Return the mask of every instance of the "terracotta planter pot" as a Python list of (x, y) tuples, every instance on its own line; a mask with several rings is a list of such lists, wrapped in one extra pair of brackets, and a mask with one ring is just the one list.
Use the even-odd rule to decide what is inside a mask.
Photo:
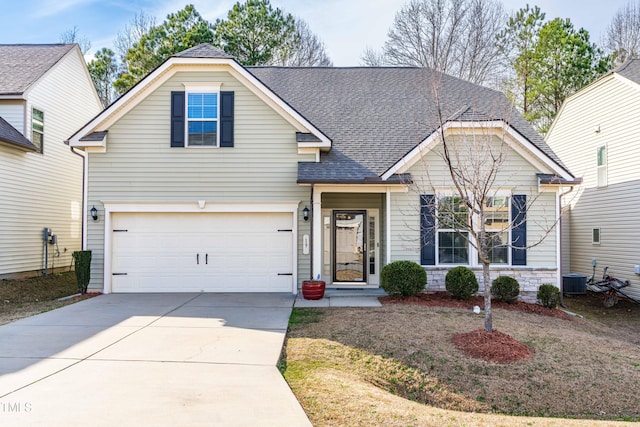
[(324, 281), (316, 280), (306, 280), (302, 282), (302, 292), (304, 299), (313, 300), (318, 300), (323, 298), (325, 290), (326, 285)]

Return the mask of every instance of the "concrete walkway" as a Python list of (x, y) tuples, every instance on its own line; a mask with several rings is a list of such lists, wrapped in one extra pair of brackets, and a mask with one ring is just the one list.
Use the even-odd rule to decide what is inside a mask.
[(8, 324), (0, 327), (0, 425), (121, 426), (310, 426), (308, 419), (275, 365), (280, 355), (294, 298), (291, 294), (112, 294), (101, 296)]

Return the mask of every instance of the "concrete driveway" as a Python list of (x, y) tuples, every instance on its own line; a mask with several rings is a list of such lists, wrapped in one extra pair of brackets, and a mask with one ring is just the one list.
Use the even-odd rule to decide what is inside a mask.
[(100, 296), (53, 311), (0, 326), (0, 425), (189, 426), (310, 426), (308, 419), (293, 394), (275, 366), (280, 354), (294, 297), (288, 294), (111, 294)]

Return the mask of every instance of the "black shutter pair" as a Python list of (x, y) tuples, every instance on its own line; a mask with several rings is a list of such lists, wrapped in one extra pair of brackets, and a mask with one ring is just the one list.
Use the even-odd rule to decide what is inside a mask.
[[(219, 139), (220, 143), (220, 147), (234, 147), (234, 92), (220, 92), (220, 112), (218, 120), (220, 136)], [(186, 124), (185, 103), (185, 92), (182, 91), (178, 92), (171, 92), (171, 147), (185, 147), (185, 128)]]
[[(436, 200), (434, 195), (420, 195), (421, 206), (420, 211), (420, 261), (421, 265), (436, 265), (435, 240), (435, 202)], [(526, 195), (512, 195), (512, 227), (511, 234), (512, 256), (512, 265), (526, 265)]]

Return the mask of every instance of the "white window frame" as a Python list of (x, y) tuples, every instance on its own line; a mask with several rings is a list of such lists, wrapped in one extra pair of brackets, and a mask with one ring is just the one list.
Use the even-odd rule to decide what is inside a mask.
[[(606, 144), (598, 146), (596, 150), (596, 175), (597, 187), (606, 187), (608, 184), (608, 148)], [(600, 152), (602, 149), (604, 152), (604, 160), (602, 166), (600, 163)]]
[[(594, 227), (592, 228), (591, 237), (591, 243), (594, 245), (600, 245), (601, 243), (601, 228), (599, 227)], [(597, 240), (595, 239), (595, 235), (597, 231)]]
[[(460, 230), (439, 228), (438, 210), (436, 205), (435, 214), (435, 239), (436, 265), (439, 266), (453, 267), (458, 266), (477, 267), (482, 265), (478, 261), (478, 251), (472, 243), (473, 236), (469, 234), (468, 249), (468, 262), (464, 264), (440, 263), (439, 244), (440, 246), (439, 232), (458, 232), (463, 230)], [(491, 197), (497, 198), (502, 197), (507, 197), (508, 215), (508, 221), (511, 221), (512, 215), (512, 199), (513, 195), (510, 190), (497, 190)], [(436, 196), (437, 204), (442, 198), (449, 197), (461, 197), (453, 191), (449, 190), (441, 192), (437, 192)], [(507, 249), (507, 263), (491, 263), (491, 265), (506, 267), (512, 266), (512, 251)], [(511, 244), (511, 227), (506, 231), (508, 244)], [(474, 224), (479, 224), (479, 218), (474, 218)]]
[[(219, 148), (220, 144), (220, 101), (221, 83), (199, 83), (195, 84), (191, 83), (183, 83), (185, 90), (185, 148), (200, 149), (204, 149)], [(216, 105), (217, 117), (214, 119), (189, 119), (189, 94), (216, 94), (217, 106)], [(189, 145), (189, 122), (191, 121), (199, 121), (197, 122), (210, 121), (216, 123), (216, 141), (215, 145)]]
[[(450, 192), (436, 194), (435, 220), (436, 228), (435, 227), (436, 257), (436, 265), (453, 266), (462, 265), (467, 266), (472, 265), (472, 262), (474, 249), (470, 243), (471, 236), (468, 234), (467, 249), (467, 263), (462, 264), (458, 263), (445, 263), (440, 261), (440, 233), (443, 232), (457, 234), (464, 232), (463, 230), (458, 230), (450, 228), (440, 228), (440, 216), (438, 208), (443, 198), (453, 198), (458, 197), (459, 199), (461, 195)], [(467, 210), (467, 215), (471, 214)]]
[[(31, 108), (31, 140), (35, 146), (33, 135), (35, 133), (41, 134), (41, 140), (39, 148), (39, 153), (44, 153), (44, 147), (45, 125), (45, 112), (43, 109), (33, 106)], [(34, 111), (39, 111), (42, 115), (42, 120), (37, 120), (38, 124), (42, 124), (42, 131), (35, 130), (34, 127), (36, 120), (34, 117)]]

